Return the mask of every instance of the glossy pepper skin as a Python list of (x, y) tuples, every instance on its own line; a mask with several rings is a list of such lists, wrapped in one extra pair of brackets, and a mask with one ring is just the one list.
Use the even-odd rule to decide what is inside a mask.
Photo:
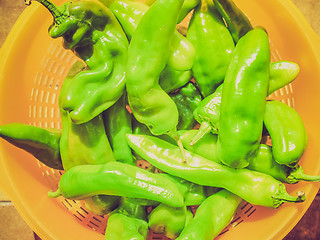
[(116, 102), (118, 98), (122, 95), (125, 87), (125, 76), (128, 42), (120, 24), (110, 10), (97, 1), (85, 0), (68, 2), (58, 7), (46, 0), (38, 1), (47, 7), (54, 17), (54, 21), (49, 30), (49, 35), (53, 38), (63, 37), (64, 41), (64, 47), (71, 50), (86, 63), (89, 69), (81, 72), (73, 78), (72, 83), (61, 98), (62, 109), (70, 113), (71, 120), (78, 124), (86, 122), (100, 114)]
[(168, 50), (173, 33), (176, 25), (178, 14), (181, 8), (183, 0), (168, 0), (170, 1), (159, 0), (153, 4), (143, 16), (138, 25), (132, 37), (128, 51), (127, 73), (126, 86), (128, 94), (128, 101), (133, 114), (138, 121), (146, 125), (154, 135), (159, 135), (167, 133), (170, 134), (176, 130), (179, 116), (177, 108), (173, 100), (161, 88), (159, 84), (159, 76), (167, 63), (168, 55)]
[(106, 132), (103, 118), (101, 114), (86, 123), (80, 124), (75, 124), (70, 117), (70, 113), (64, 110), (61, 106), (61, 97), (72, 82), (73, 78), (85, 69), (85, 64), (79, 61), (74, 64), (70, 70), (64, 81), (60, 92), (59, 101), (62, 125), (62, 132), (60, 142), (60, 153), (64, 170), (67, 170), (76, 165), (89, 164), (102, 164), (111, 161), (115, 161), (115, 160)]
[(302, 120), (300, 116), (295, 109), (290, 107), (284, 103), (276, 100), (272, 100), (267, 102), (266, 109), (264, 117), (264, 123), (266, 128), (270, 135), (272, 143), (272, 151), (276, 162), (289, 166), (294, 167), (299, 161), (303, 153), (307, 146), (308, 140), (307, 133)]
[(243, 13), (232, 0), (208, 0), (214, 3), (221, 15), (225, 20), (229, 29), (230, 33), (232, 34), (233, 38), (236, 43), (248, 32), (253, 29), (252, 25), (249, 19), (244, 12)]
[(179, 122), (177, 126), (177, 130), (188, 130), (194, 128), (197, 123), (193, 116), (193, 113), (202, 100), (202, 97), (199, 91), (196, 87), (192, 82), (190, 82), (181, 88), (176, 92), (169, 94), (175, 103), (178, 109), (179, 113)]
[[(261, 143), (258, 151), (256, 156), (246, 168), (254, 171), (261, 172), (269, 175), (282, 182), (292, 184), (298, 183), (300, 181), (310, 181), (315, 182), (320, 180), (320, 176), (315, 175), (311, 175), (305, 174), (303, 168), (298, 165), (294, 167), (289, 167), (285, 165), (277, 163), (274, 158), (272, 148), (271, 146)], [(194, 145), (189, 145), (195, 135), (197, 135), (197, 130), (191, 130), (189, 131), (184, 131), (180, 136), (181, 141), (187, 150), (206, 158), (209, 160), (220, 163), (216, 151), (217, 135), (213, 134), (208, 134), (206, 135)]]
[[(220, 111), (221, 103), (221, 98), (223, 83), (216, 89), (216, 91), (212, 94), (203, 99), (194, 112), (194, 117), (200, 125), (199, 135), (196, 136), (192, 144), (196, 143), (202, 137), (209, 132), (217, 133), (219, 128)], [(300, 71), (299, 65), (293, 62), (287, 61), (277, 61), (270, 64), (270, 75), (268, 92), (268, 96), (277, 90), (285, 86), (295, 80), (298, 75)]]
[(103, 114), (104, 121), (107, 134), (109, 140), (112, 148), (115, 159), (118, 161), (134, 165), (136, 164), (133, 157), (131, 149), (128, 145), (126, 138), (126, 133), (132, 133), (131, 115), (127, 109), (126, 93), (124, 93), (113, 106), (106, 110)]
[(59, 189), (53, 193), (49, 193), (49, 197), (57, 197), (61, 195), (69, 199), (79, 199), (79, 200), (96, 195), (112, 195), (136, 198), (142, 198), (162, 202), (175, 207), (180, 207), (184, 205), (183, 198), (174, 183), (158, 174), (152, 173), (138, 167), (132, 165), (114, 161), (98, 165), (79, 165), (72, 168), (65, 172), (62, 176), (59, 183)]
[(57, 129), (47, 129), (26, 124), (20, 123), (11, 123), (0, 126), (0, 137), (17, 147), (24, 150), (32, 155), (41, 162), (47, 166), (51, 168), (59, 170), (63, 170), (63, 167), (60, 155), (60, 150), (59, 146), (61, 134), (61, 131)]
[(231, 35), (214, 6), (209, 6), (205, 0), (201, 0), (200, 4), (195, 9), (191, 18), (187, 33), (187, 38), (194, 46), (196, 50), (195, 58), (192, 70), (196, 83), (203, 97), (206, 97), (214, 92), (219, 85), (223, 82), (229, 65), (231, 61), (231, 57), (235, 46)]
[[(195, 50), (192, 44), (183, 36), (176, 30), (175, 31), (172, 37), (172, 41), (171, 48), (168, 61), (166, 66), (161, 73), (159, 79), (159, 83), (161, 87), (164, 91), (168, 93), (181, 87), (187, 83), (192, 77), (191, 68), (194, 60)], [(117, 18), (124, 30), (126, 34), (129, 41), (130, 41), (135, 30), (145, 12), (149, 9), (149, 6), (143, 3), (129, 0), (98, 0), (109, 8)]]
[(175, 239), (180, 233), (183, 229), (185, 227), (188, 214), (190, 210), (185, 206), (178, 208), (171, 207), (164, 204), (160, 204), (152, 210), (148, 216), (148, 224), (150, 229), (156, 233), (163, 234), (167, 237), (171, 239)]
[(297, 197), (292, 196), (287, 193), (285, 185), (269, 175), (246, 169), (235, 169), (209, 160), (193, 153), (189, 151), (185, 150), (185, 158), (183, 159), (179, 148), (169, 143), (155, 137), (143, 135), (127, 135), (130, 147), (146, 160), (156, 167), (169, 174), (180, 177), (200, 185), (223, 188), (240, 197), (251, 204), (263, 206), (271, 208), (278, 208), (283, 202), (301, 202), (305, 200), (305, 196), (303, 192), (299, 192)]
[[(98, 0), (109, 8), (114, 14), (123, 27), (124, 30), (129, 40), (131, 40), (133, 34), (145, 12), (149, 9), (149, 6), (143, 3), (129, 0)], [(176, 70), (180, 71), (191, 70), (193, 63), (195, 54), (195, 50), (193, 46), (187, 38), (181, 34), (176, 30), (174, 30), (170, 45), (167, 50), (169, 49), (167, 65)]]
[(270, 49), (268, 36), (265, 30), (261, 28), (255, 28), (242, 37), (237, 44), (229, 67), (225, 79), (221, 97), (220, 122), (217, 146), (217, 153), (222, 163), (234, 168), (243, 168), (247, 166), (256, 153), (260, 143), (263, 126), (263, 120), (269, 81), (270, 63)]
[(177, 240), (209, 240), (216, 238), (222, 231), (226, 227), (230, 224), (234, 216), (242, 201), (242, 199), (234, 194), (225, 190), (221, 190), (214, 194), (209, 197), (198, 207), (194, 217), (189, 223), (182, 231), (180, 235)]

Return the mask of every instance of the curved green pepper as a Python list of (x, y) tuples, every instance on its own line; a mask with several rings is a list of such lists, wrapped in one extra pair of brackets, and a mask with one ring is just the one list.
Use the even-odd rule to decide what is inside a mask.
[(242, 199), (234, 194), (226, 190), (222, 190), (207, 198), (202, 204), (198, 207), (194, 217), (189, 223), (182, 231), (180, 235), (176, 240), (198, 240), (213, 239), (219, 235), (224, 228), (228, 226), (231, 222), (238, 208), (242, 201)]
[(50, 197), (57, 197), (61, 195), (69, 199), (83, 199), (100, 194), (105, 195), (111, 195), (147, 199), (162, 202), (170, 206), (176, 207), (180, 207), (184, 205), (184, 201), (182, 196), (174, 183), (166, 178), (158, 174), (152, 173), (144, 169), (128, 164), (114, 161), (99, 165), (79, 165), (71, 168), (63, 174), (59, 182), (59, 187), (57, 191), (49, 194)]
[(178, 90), (178, 91), (171, 94), (169, 94), (175, 103), (178, 109), (179, 115), (179, 121), (177, 126), (177, 130), (188, 130), (194, 128), (197, 122), (196, 121), (193, 116), (193, 113), (202, 100), (202, 99), (201, 95), (199, 91), (192, 82), (191, 82), (186, 85)]
[(60, 153), (64, 170), (67, 170), (74, 166), (84, 164), (101, 164), (115, 160), (105, 129), (103, 118), (101, 114), (86, 123), (80, 124), (75, 124), (72, 120), (69, 113), (61, 108), (61, 97), (72, 82), (73, 78), (84, 69), (85, 65), (79, 61), (74, 64), (65, 79), (60, 92), (59, 101), (62, 125), (62, 132), (60, 142)]
[(267, 102), (266, 107), (264, 118), (264, 123), (266, 128), (270, 135), (272, 143), (272, 151), (276, 162), (293, 167), (297, 164), (306, 148), (308, 142), (308, 138), (307, 133), (305, 129), (304, 124), (300, 116), (295, 109), (290, 107), (284, 103), (276, 100), (272, 100)]
[(126, 68), (125, 63), (127, 59), (127, 49), (129, 44), (125, 34), (121, 26), (111, 11), (102, 4), (97, 1), (87, 0), (67, 2), (60, 7), (58, 7), (46, 0), (36, 0), (48, 8), (54, 18), (54, 22), (49, 29), (49, 35), (54, 38), (63, 37), (64, 41), (64, 47), (71, 50), (87, 64), (89, 70), (83, 71), (74, 77), (70, 86), (61, 97), (62, 108), (70, 113), (71, 120), (77, 123), (83, 123), (88, 121), (95, 117), (114, 104), (123, 93), (125, 86), (125, 72)]
[[(221, 98), (223, 83), (216, 89), (214, 93), (203, 99), (194, 112), (194, 117), (200, 124), (200, 128), (199, 135), (196, 136), (191, 144), (195, 143), (206, 134), (209, 132), (217, 133), (219, 128), (219, 123), (221, 102)], [(293, 62), (285, 61), (279, 61), (271, 63), (270, 68), (270, 75), (269, 84), (268, 95), (270, 95), (277, 90), (285, 86), (295, 80), (298, 75), (300, 71), (299, 65)]]
[(249, 19), (244, 12), (241, 11), (232, 0), (208, 0), (214, 3), (221, 15), (225, 20), (227, 24), (229, 30), (232, 35), (235, 42), (237, 43), (240, 39), (242, 37), (248, 32), (253, 29), (253, 28)]
[[(298, 165), (294, 167), (289, 167), (285, 165), (277, 163), (274, 158), (273, 154), (272, 147), (265, 144), (260, 144), (260, 146), (256, 156), (247, 167), (249, 169), (255, 171), (261, 172), (269, 175), (282, 182), (292, 184), (296, 183), (300, 181), (320, 181), (320, 176), (309, 175), (304, 173), (304, 171), (302, 167)], [(212, 134), (208, 134), (198, 142), (194, 145), (190, 145), (190, 143), (196, 134), (198, 130), (192, 130), (181, 133), (180, 137), (181, 141), (187, 150), (213, 161), (218, 163), (222, 163), (218, 159), (216, 151), (217, 135)]]
[[(150, 8), (143, 3), (129, 0), (99, 0), (111, 10), (117, 18), (123, 27), (126, 34), (129, 40), (132, 38), (133, 34), (145, 12)], [(169, 45), (167, 49), (168, 53), (167, 65), (176, 70), (184, 71), (186, 70), (190, 70), (193, 64), (195, 54), (195, 50), (193, 46), (186, 37), (185, 37), (176, 30), (174, 30), (172, 38)]]
[(151, 211), (148, 217), (148, 222), (149, 228), (154, 231), (153, 232), (161, 234), (163, 234), (167, 237), (171, 239), (175, 239), (180, 233), (183, 229), (185, 227), (188, 214), (190, 210), (186, 207), (185, 206), (178, 208), (171, 207), (164, 204), (160, 204)]
[(246, 201), (254, 205), (258, 205), (273, 208), (277, 208), (285, 202), (301, 202), (305, 200), (305, 194), (300, 191), (297, 197), (292, 196), (287, 193), (285, 185), (272, 177), (266, 174), (253, 171), (244, 168), (240, 169), (235, 169), (209, 160), (193, 153), (189, 151), (185, 150), (185, 160), (181, 156), (180, 149), (176, 146), (155, 137), (144, 135), (131, 135), (127, 135), (129, 146), (146, 160), (156, 167), (169, 174), (180, 177), (200, 185), (223, 188), (242, 198)]
[(47, 166), (59, 170), (63, 170), (63, 167), (60, 155), (60, 150), (59, 145), (60, 143), (61, 131), (57, 129), (42, 128), (26, 124), (20, 123), (11, 123), (0, 126), (0, 137), (17, 147), (22, 149), (34, 156), (34, 157)]
[(214, 92), (224, 79), (229, 65), (231, 61), (231, 57), (235, 46), (231, 35), (219, 14), (215, 8), (208, 6), (205, 0), (201, 0), (201, 2), (195, 9), (191, 18), (187, 33), (187, 37), (194, 46), (196, 50), (195, 58), (192, 70), (195, 81), (203, 97), (206, 97)]
[(103, 113), (103, 116), (107, 134), (109, 140), (116, 160), (122, 162), (135, 165), (135, 161), (134, 161), (131, 149), (128, 145), (126, 138), (126, 133), (132, 133), (131, 115), (127, 109), (126, 96), (125, 92), (121, 98), (112, 106)]
[(159, 0), (153, 4), (143, 16), (131, 40), (128, 52), (127, 75), (126, 84), (128, 95), (128, 101), (133, 114), (138, 121), (147, 125), (153, 135), (159, 135), (167, 133), (175, 135), (174, 131), (176, 130), (179, 116), (177, 108), (173, 100), (161, 88), (158, 82), (159, 76), (166, 64), (168, 57), (168, 48), (176, 25), (178, 14), (182, 4), (183, 0), (168, 0), (170, 1)]
[(270, 49), (268, 36), (265, 30), (261, 28), (255, 28), (242, 37), (237, 44), (228, 70), (224, 81), (224, 85), (222, 90), (218, 140), (217, 145), (217, 152), (218, 156), (223, 163), (234, 168), (243, 168), (247, 166), (256, 153), (260, 143), (263, 126), (263, 119), (269, 82), (270, 60)]

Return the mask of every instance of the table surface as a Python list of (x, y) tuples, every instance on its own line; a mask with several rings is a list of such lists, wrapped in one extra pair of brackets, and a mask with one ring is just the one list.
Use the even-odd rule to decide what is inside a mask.
[[(14, 208), (5, 194), (0, 191), (0, 239), (5, 240), (18, 239), (31, 240), (35, 238), (38, 239), (27, 226)], [(320, 195), (319, 192), (309, 209), (304, 216), (291, 232), (283, 240), (315, 240), (320, 239)], [(0, 0), (0, 46), (2, 46), (13, 25), (19, 16), (26, 7), (23, 0)], [(292, 0), (304, 15), (317, 34), (320, 35), (320, 0)]]

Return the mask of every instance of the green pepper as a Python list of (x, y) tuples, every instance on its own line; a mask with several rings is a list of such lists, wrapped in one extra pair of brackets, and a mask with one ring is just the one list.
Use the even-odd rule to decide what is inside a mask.
[(161, 73), (159, 77), (159, 84), (164, 91), (168, 93), (173, 92), (178, 89), (179, 89), (188, 83), (192, 78), (192, 71), (190, 70), (183, 71), (181, 70), (176, 70), (171, 67), (167, 64), (164, 69)]
[(208, 0), (214, 3), (221, 15), (225, 20), (227, 24), (229, 30), (232, 35), (234, 40), (236, 43), (248, 32), (253, 29), (252, 25), (249, 19), (243, 11), (240, 10), (232, 0)]
[(57, 129), (47, 128), (43, 128), (21, 123), (11, 123), (0, 126), (0, 137), (17, 147), (22, 149), (34, 156), (34, 157), (47, 166), (54, 169), (63, 170), (62, 161), (61, 162), (59, 143), (60, 143), (61, 131)]
[(227, 227), (231, 222), (238, 208), (242, 201), (242, 199), (234, 194), (226, 190), (222, 190), (207, 198), (202, 204), (198, 207), (194, 217), (186, 227), (182, 231), (180, 235), (176, 240), (206, 240), (213, 239), (219, 235), (225, 227)]
[(182, 22), (187, 15), (195, 8), (200, 4), (201, 0), (184, 0), (184, 2), (181, 8), (178, 20), (178, 23)]
[(106, 240), (127, 240), (138, 239), (142, 240), (147, 239), (148, 233), (148, 228), (146, 207), (132, 203), (129, 199), (125, 198), (124, 197), (119, 207), (111, 213), (108, 219), (105, 237)]
[(284, 184), (270, 176), (266, 174), (253, 171), (244, 168), (240, 169), (235, 169), (209, 160), (186, 150), (184, 160), (181, 156), (180, 149), (176, 146), (152, 136), (142, 135), (137, 135), (129, 134), (127, 137), (130, 147), (150, 163), (161, 170), (169, 174), (180, 177), (200, 185), (223, 188), (235, 194), (251, 204), (263, 206), (271, 208), (277, 208), (285, 202), (301, 202), (305, 200), (305, 194), (300, 190), (297, 197), (289, 195)]
[(68, 2), (59, 7), (46, 0), (36, 0), (47, 7), (54, 17), (54, 22), (49, 29), (49, 35), (54, 38), (63, 37), (64, 41), (64, 47), (71, 50), (87, 64), (89, 70), (83, 71), (73, 78), (72, 83), (61, 98), (62, 108), (70, 113), (71, 120), (77, 123), (83, 123), (88, 121), (100, 114), (115, 103), (123, 93), (125, 86), (125, 77), (128, 43), (126, 36), (121, 26), (111, 11), (102, 4), (97, 1), (87, 0)]
[(120, 196), (100, 195), (95, 195), (84, 200), (84, 204), (87, 210), (98, 215), (104, 215), (108, 214), (114, 210), (119, 206), (121, 199), (121, 197)]
[(231, 61), (231, 57), (235, 46), (232, 37), (230, 33), (216, 9), (213, 6), (209, 7), (205, 0), (201, 0), (201, 2), (195, 9), (191, 18), (187, 33), (187, 37), (194, 46), (196, 50), (195, 60), (192, 69), (193, 75), (203, 97), (206, 97), (214, 92), (217, 87), (223, 82), (229, 65)]
[(188, 130), (194, 128), (197, 123), (197, 122), (194, 118), (193, 113), (202, 100), (201, 94), (194, 84), (191, 82), (186, 85), (178, 90), (178, 91), (171, 94), (169, 94), (175, 103), (178, 109), (179, 115), (179, 121), (177, 126), (177, 130)]
[(229, 67), (224, 81), (224, 85), (222, 90), (218, 140), (217, 145), (217, 152), (218, 156), (223, 163), (234, 168), (242, 168), (247, 166), (256, 153), (260, 143), (263, 126), (263, 120), (269, 81), (270, 61), (270, 49), (268, 36), (265, 30), (261, 28), (255, 28), (242, 37), (237, 44)]
[[(195, 136), (195, 138), (191, 144), (195, 143), (206, 134), (209, 132), (217, 133), (219, 128), (220, 109), (221, 103), (221, 98), (223, 83), (216, 89), (216, 91), (204, 99), (197, 107), (194, 112), (194, 117), (200, 124), (200, 128), (199, 135)], [(300, 70), (299, 65), (295, 63), (287, 61), (279, 61), (271, 63), (270, 68), (270, 75), (269, 84), (268, 95), (270, 95), (275, 91), (285, 86), (295, 80)]]
[(148, 235), (148, 224), (146, 221), (132, 217), (130, 217), (120, 213), (115, 213), (110, 216), (109, 215), (105, 236), (105, 240), (133, 240), (131, 239), (138, 240), (146, 240)]
[(176, 106), (173, 100), (162, 89), (159, 84), (159, 76), (167, 63), (168, 55), (168, 50), (174, 30), (176, 25), (177, 19), (183, 0), (171, 0), (167, 1), (161, 0), (157, 0), (148, 10), (143, 16), (138, 25), (132, 37), (128, 51), (127, 73), (126, 86), (128, 94), (128, 101), (133, 114), (138, 121), (147, 125), (151, 132), (155, 135), (167, 134), (176, 135), (175, 131), (178, 123), (179, 114)]
[[(101, 2), (111, 10), (117, 18), (123, 27), (126, 34), (129, 40), (131, 40), (135, 30), (144, 14), (149, 8), (148, 6), (142, 3), (129, 0), (98, 0)], [(170, 44), (167, 49), (168, 53), (167, 65), (174, 69), (182, 71), (185, 70), (190, 70), (193, 64), (195, 52), (193, 45), (181, 34), (176, 30), (174, 30), (172, 38)], [(162, 16), (167, 16), (166, 14)]]
[(264, 118), (264, 123), (267, 130), (270, 135), (272, 143), (272, 151), (276, 162), (293, 167), (297, 164), (307, 146), (308, 140), (307, 133), (303, 121), (298, 113), (294, 108), (290, 107), (284, 103), (276, 100), (272, 100), (267, 102), (266, 107)]
[(74, 64), (65, 79), (60, 92), (59, 101), (62, 125), (62, 132), (60, 142), (60, 153), (64, 170), (67, 170), (74, 166), (84, 164), (101, 164), (115, 160), (106, 132), (103, 118), (101, 114), (86, 123), (80, 124), (75, 124), (70, 117), (70, 113), (64, 110), (61, 106), (61, 97), (72, 82), (75, 76), (82, 71), (85, 66), (82, 62), (79, 61)]
[(104, 120), (107, 134), (109, 140), (116, 160), (122, 162), (135, 165), (135, 161), (134, 161), (131, 149), (128, 145), (126, 138), (126, 133), (132, 133), (131, 115), (127, 109), (126, 96), (125, 92), (121, 98), (112, 106), (103, 113)]
[[(277, 163), (274, 158), (273, 153), (272, 147), (268, 145), (264, 144), (260, 144), (259, 149), (256, 156), (247, 167), (249, 169), (255, 171), (261, 172), (269, 175), (282, 182), (287, 183), (293, 184), (302, 181), (311, 181), (313, 182), (320, 181), (320, 176), (316, 176), (305, 174), (303, 168), (298, 165), (294, 167), (289, 167), (285, 165)], [(196, 134), (198, 130), (191, 130), (189, 131), (184, 131), (180, 136), (181, 141), (187, 150), (206, 158), (217, 163), (221, 163), (218, 158), (216, 151), (217, 135), (212, 134), (208, 134), (205, 136), (194, 145), (190, 145), (190, 143)]]
[(101, 194), (104, 195), (111, 195), (147, 199), (162, 202), (170, 206), (176, 207), (180, 207), (184, 205), (183, 197), (182, 196), (174, 183), (168, 179), (158, 174), (152, 173), (144, 169), (128, 164), (114, 161), (98, 165), (79, 165), (71, 168), (63, 174), (59, 182), (59, 187), (57, 191), (49, 193), (49, 197), (57, 197), (61, 195), (68, 199), (76, 199), (80, 200), (89, 197)]
[(181, 178), (167, 174), (161, 174), (166, 177), (170, 180), (175, 183), (181, 194), (184, 198), (184, 205), (187, 206), (194, 206), (199, 205), (203, 202), (206, 197), (204, 186), (193, 183)]
[(175, 208), (164, 204), (160, 204), (151, 211), (148, 217), (148, 224), (150, 229), (155, 233), (163, 234), (170, 239), (174, 239), (178, 236), (185, 226), (189, 210), (188, 208), (184, 206), (179, 208)]

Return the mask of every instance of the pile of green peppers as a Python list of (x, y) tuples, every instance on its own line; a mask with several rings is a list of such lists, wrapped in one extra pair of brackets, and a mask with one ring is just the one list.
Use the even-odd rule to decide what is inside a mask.
[[(31, 154), (46, 166), (62, 171), (59, 187), (48, 193), (51, 198), (61, 197), (84, 201), (86, 208), (97, 215), (109, 215), (105, 239), (118, 240), (147, 239), (149, 230), (163, 234), (172, 239), (214, 239), (226, 228), (243, 202), (270, 208), (277, 208), (287, 202), (296, 203), (305, 201), (305, 194), (300, 190), (295, 197), (287, 192), (286, 185), (304, 181), (320, 181), (320, 176), (306, 175), (299, 163), (308, 143), (307, 133), (301, 118), (295, 109), (277, 100), (270, 99), (270, 94), (295, 80), (300, 70), (298, 64), (287, 61), (271, 62), (269, 41), (267, 29), (251, 25), (248, 17), (230, 0), (151, 0), (143, 2), (136, 0), (76, 0), (57, 6), (47, 0), (35, 0), (47, 8), (53, 17), (53, 22), (48, 31), (51, 38), (62, 38), (64, 47), (72, 51), (79, 59), (69, 71), (63, 82), (59, 96), (62, 129), (47, 129), (20, 123), (10, 123), (0, 126), (1, 138)], [(177, 26), (188, 14), (191, 18), (184, 35), (180, 33)], [(139, 168), (136, 163), (140, 158), (152, 164), (148, 169)], [(263, 141), (267, 136), (271, 139), (272, 145)], [(191, 206), (198, 206), (196, 212), (191, 211)]]

